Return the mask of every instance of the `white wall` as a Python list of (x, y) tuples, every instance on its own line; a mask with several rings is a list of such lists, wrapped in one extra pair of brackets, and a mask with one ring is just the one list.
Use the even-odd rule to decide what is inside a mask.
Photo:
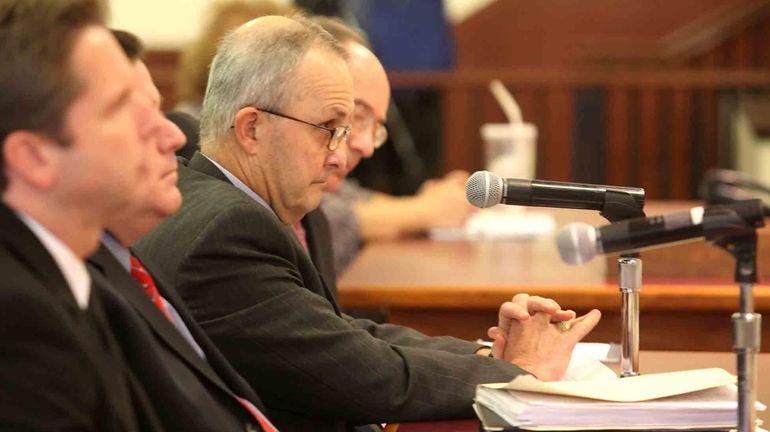
[[(196, 35), (199, 27), (204, 21), (204, 15), (210, 5), (217, 0), (109, 0), (111, 17), (110, 26), (131, 31), (141, 37), (147, 46), (154, 48), (179, 48)], [(447, 14), (453, 22), (461, 21), (496, 0), (444, 0)], [(279, 3), (291, 4), (293, 0), (273, 0)]]

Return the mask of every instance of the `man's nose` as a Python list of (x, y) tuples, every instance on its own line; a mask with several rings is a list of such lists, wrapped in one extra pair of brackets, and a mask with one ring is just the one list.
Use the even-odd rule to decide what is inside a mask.
[(358, 152), (364, 158), (370, 158), (374, 152), (374, 137), (370, 130), (352, 129), (348, 141), (348, 146), (350, 147), (350, 151)]
[(327, 158), (327, 165), (334, 165), (336, 170), (341, 170), (347, 168), (349, 148), (349, 139), (347, 143), (343, 143), (343, 145), (338, 145), (336, 149), (330, 152), (329, 156)]
[(170, 120), (164, 118), (164, 138), (163, 140), (167, 146), (166, 151), (176, 151), (181, 148), (186, 144), (187, 138), (181, 130), (175, 123)]

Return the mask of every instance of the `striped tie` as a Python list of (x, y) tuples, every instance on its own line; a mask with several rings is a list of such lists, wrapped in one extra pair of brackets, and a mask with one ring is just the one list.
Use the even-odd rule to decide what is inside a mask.
[(158, 291), (154, 281), (142, 263), (136, 258), (136, 257), (131, 256), (130, 262), (131, 266), (131, 275), (135, 280), (141, 284), (145, 292), (153, 303), (155, 304), (169, 321), (173, 321)]

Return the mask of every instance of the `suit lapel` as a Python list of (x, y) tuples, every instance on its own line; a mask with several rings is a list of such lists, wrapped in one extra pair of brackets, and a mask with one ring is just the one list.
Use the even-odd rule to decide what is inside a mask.
[(196, 152), (190, 161), (188, 166), (193, 169), (202, 173), (226, 182), (231, 183), (227, 178), (222, 171), (200, 152)]
[(55, 295), (60, 298), (71, 312), (79, 312), (80, 309), (63, 274), (53, 258), (33, 232), (26, 226), (10, 208), (0, 202), (0, 242), (7, 244), (9, 251), (25, 264), (35, 277), (40, 281), (42, 285), (52, 290)]
[(88, 259), (104, 276), (112, 289), (118, 292), (148, 324), (154, 333), (174, 352), (193, 368), (230, 394), (230, 389), (201, 357), (195, 351), (179, 331), (161, 312), (150, 300), (143, 291), (141, 287), (102, 244), (98, 252)]
[(306, 215), (302, 222), (307, 234), (307, 241), (311, 259), (318, 270), (327, 288), (327, 293), (337, 300), (336, 279), (336, 275), (334, 271), (333, 254), (330, 247), (331, 243), (330, 234), (328, 227), (328, 222), (321, 209), (317, 208)]
[[(229, 183), (230, 182), (220, 169), (199, 152), (197, 152), (189, 162), (189, 167), (202, 173)], [(317, 270), (323, 286), (324, 292), (324, 296), (329, 300), (338, 316), (340, 311), (336, 301), (336, 285), (334, 282), (334, 277), (333, 268), (329, 271), (320, 270), (317, 264), (311, 259), (311, 264)], [(326, 249), (322, 247), (323, 242), (329, 242), (328, 236), (324, 240), (317, 232), (317, 222), (312, 222), (303, 224), (307, 231), (310, 251), (311, 254), (315, 253), (322, 254), (321, 250)], [(307, 255), (292, 230), (290, 226), (284, 226), (287, 232), (294, 241), (294, 246), (304, 254)], [(323, 223), (327, 223), (319, 208), (306, 215), (313, 219), (320, 217), (323, 218)], [(331, 277), (331, 281), (326, 280)]]

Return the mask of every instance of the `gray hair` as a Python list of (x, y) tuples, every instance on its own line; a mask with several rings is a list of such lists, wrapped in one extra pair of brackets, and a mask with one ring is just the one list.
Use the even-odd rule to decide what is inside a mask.
[(289, 18), (267, 16), (250, 21), (224, 37), (211, 64), (208, 82), (202, 108), (200, 128), (201, 146), (211, 146), (220, 143), (228, 134), (236, 113), (245, 106), (251, 105), (266, 109), (280, 109), (290, 98), (292, 94), (290, 90), (295, 68), (306, 53), (313, 48), (325, 49), (345, 60), (348, 54), (335, 39), (318, 25), (301, 16)]

